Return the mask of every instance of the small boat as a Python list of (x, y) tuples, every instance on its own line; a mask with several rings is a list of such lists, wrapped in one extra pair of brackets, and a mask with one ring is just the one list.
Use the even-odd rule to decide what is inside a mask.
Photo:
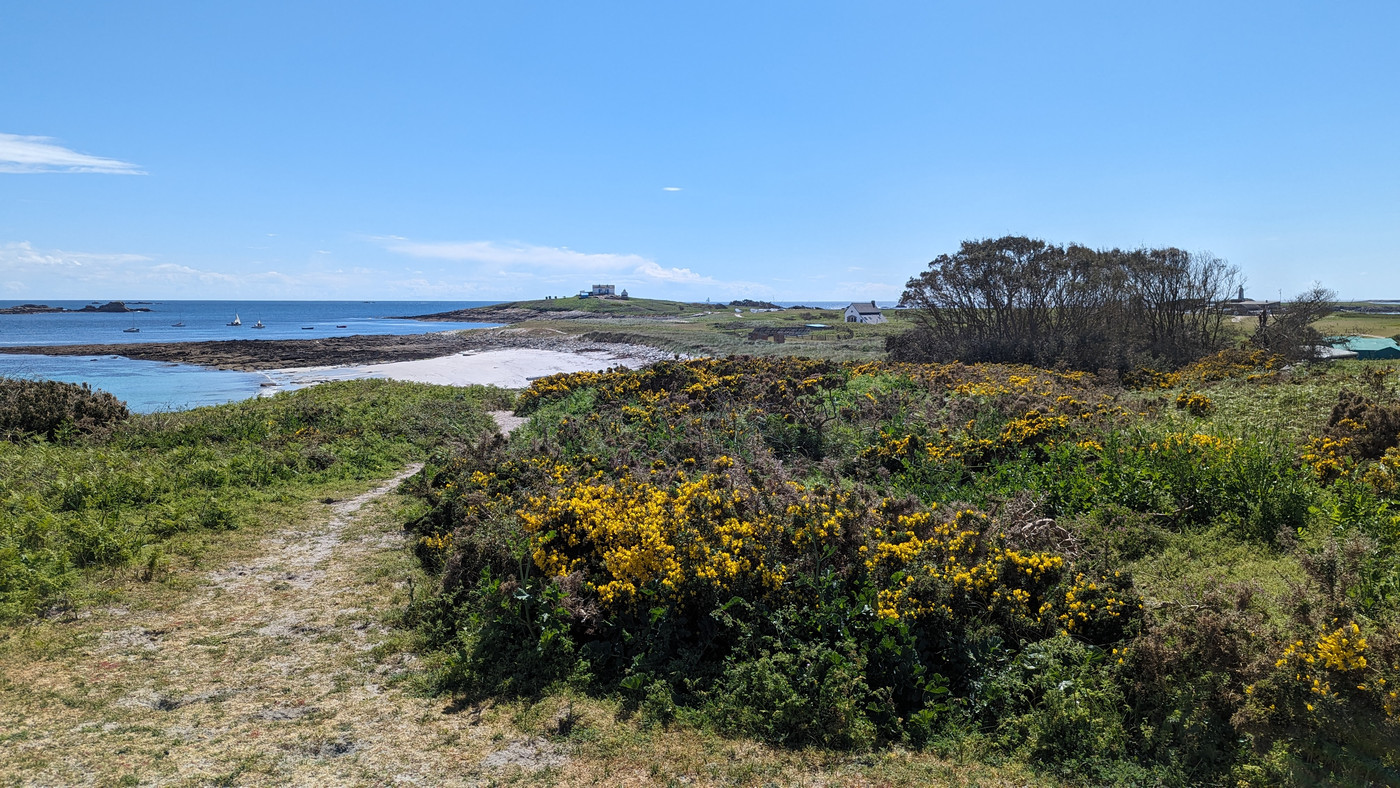
[(262, 329), (266, 327), (259, 319), (251, 328), (258, 329)]
[(304, 326), (300, 328), (302, 329), (300, 330), (314, 330), (314, 326)]
[(179, 322), (172, 324), (172, 327), (183, 327), (186, 325), (182, 322)]
[(139, 333), (140, 329), (134, 326), (129, 328), (123, 329), (123, 333)]
[(225, 325), (232, 326), (241, 326), (241, 320), (238, 314), (236, 312), (234, 319)]
[(340, 324), (339, 324), (335, 326), (336, 328), (341, 329), (348, 328), (348, 325)]

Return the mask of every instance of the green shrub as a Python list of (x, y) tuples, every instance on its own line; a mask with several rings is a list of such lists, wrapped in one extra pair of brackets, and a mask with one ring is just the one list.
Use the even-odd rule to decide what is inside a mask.
[(124, 403), (105, 391), (94, 390), (86, 384), (74, 384), (55, 381), (19, 379), (0, 377), (0, 438), (17, 439), (34, 435), (50, 441), (67, 433), (88, 434), (105, 431), (131, 416)]

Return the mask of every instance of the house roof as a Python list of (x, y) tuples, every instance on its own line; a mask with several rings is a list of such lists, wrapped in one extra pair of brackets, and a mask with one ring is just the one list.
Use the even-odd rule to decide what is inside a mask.
[(1355, 351), (1347, 350), (1343, 345), (1333, 346), (1320, 345), (1312, 348), (1314, 356), (1319, 359), (1326, 360), (1330, 360), (1353, 359), (1359, 357)]
[(848, 309), (853, 308), (860, 314), (882, 314), (881, 310), (873, 305), (873, 303), (853, 303)]
[(1379, 351), (1389, 349), (1400, 350), (1400, 345), (1392, 338), (1347, 336), (1334, 338), (1332, 346), (1354, 351)]

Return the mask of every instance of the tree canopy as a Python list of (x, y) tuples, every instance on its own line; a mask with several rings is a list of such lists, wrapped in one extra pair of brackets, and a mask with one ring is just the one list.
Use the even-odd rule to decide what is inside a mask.
[(1125, 369), (1143, 363), (1179, 365), (1219, 348), (1225, 341), (1224, 314), (1215, 307), (1232, 293), (1240, 281), (1238, 270), (1214, 255), (1173, 249), (1098, 250), (1074, 244), (1064, 246), (1022, 236), (966, 241), (955, 254), (936, 257), (923, 272), (908, 281), (901, 302), (915, 309), (917, 328), (887, 341), (892, 358), (909, 361), (998, 361), (1089, 369)]

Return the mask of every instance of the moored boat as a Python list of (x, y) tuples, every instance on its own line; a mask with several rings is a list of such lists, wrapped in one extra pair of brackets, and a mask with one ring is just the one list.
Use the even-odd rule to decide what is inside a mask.
[(238, 314), (236, 312), (234, 319), (225, 325), (232, 326), (241, 326), (241, 320)]
[(262, 329), (266, 327), (259, 319), (251, 328), (258, 329)]

